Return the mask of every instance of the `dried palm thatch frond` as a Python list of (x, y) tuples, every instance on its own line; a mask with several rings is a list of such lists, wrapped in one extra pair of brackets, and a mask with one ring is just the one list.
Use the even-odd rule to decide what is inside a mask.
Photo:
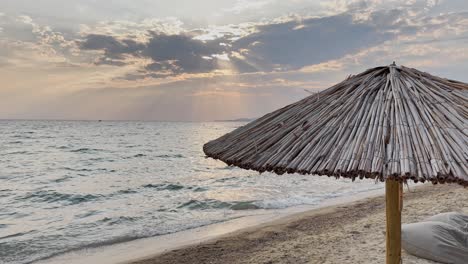
[(279, 174), (290, 173), (313, 174), (352, 178), (396, 179), (401, 182), (411, 179), (416, 182), (430, 181), (434, 183), (455, 182), (468, 186), (468, 84), (438, 77), (410, 68), (391, 65), (371, 69), (351, 77), (332, 87), (268, 114), (215, 140), (209, 142), (202, 147), (207, 156), (224, 161), (228, 164), (259, 171), (273, 171)]

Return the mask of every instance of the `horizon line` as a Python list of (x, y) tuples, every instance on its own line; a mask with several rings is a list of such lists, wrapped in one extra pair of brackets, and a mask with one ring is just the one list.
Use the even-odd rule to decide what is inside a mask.
[[(80, 122), (156, 122), (179, 123), (197, 123), (220, 122), (245, 122), (253, 120), (253, 118), (238, 118), (234, 119), (216, 120), (166, 120), (136, 119), (59, 119), (37, 118), (38, 119), (32, 118), (0, 118), (0, 121), (57, 121)], [(249, 119), (244, 121), (243, 119)]]

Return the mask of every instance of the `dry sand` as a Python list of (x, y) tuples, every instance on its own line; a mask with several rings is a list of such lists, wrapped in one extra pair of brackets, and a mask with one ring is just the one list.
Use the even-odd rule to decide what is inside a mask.
[[(365, 199), (351, 203), (314, 210), (294, 215), (263, 225), (242, 230), (207, 242), (178, 249), (154, 256), (150, 258), (133, 262), (133, 264), (149, 264), (164, 263), (181, 264), (185, 263), (196, 264), (220, 263), (224, 264), (235, 263), (371, 263), (385, 263), (385, 217), (384, 196)], [(425, 185), (409, 190), (405, 187), (404, 204), (402, 219), (403, 223), (417, 222), (427, 217), (438, 213), (451, 211), (468, 212), (468, 189), (453, 184), (449, 185)], [(403, 263), (409, 264), (435, 263), (406, 254), (402, 251)]]

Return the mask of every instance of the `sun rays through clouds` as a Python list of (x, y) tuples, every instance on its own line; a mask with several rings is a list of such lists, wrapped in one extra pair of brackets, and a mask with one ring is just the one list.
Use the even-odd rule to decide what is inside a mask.
[(0, 4), (0, 76), (4, 84), (0, 88), (0, 118), (119, 119), (170, 120), (188, 120), (193, 121), (255, 117), (308, 95), (304, 90), (322, 89), (345, 78), (350, 74), (378, 65), (385, 65), (395, 61), (399, 64), (420, 68), (444, 76), (465, 81), (468, 55), (468, 4), (464, 1), (359, 1), (355, 0), (341, 1), (227, 1), (184, 1), (184, 6), (174, 2), (137, 0), (132, 2), (118, 1), (110, 7), (106, 1), (72, 0), (62, 11), (57, 0), (45, 0), (40, 3), (24, 0)]

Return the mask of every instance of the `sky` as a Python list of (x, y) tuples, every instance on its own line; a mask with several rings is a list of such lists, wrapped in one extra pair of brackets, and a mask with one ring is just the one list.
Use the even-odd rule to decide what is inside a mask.
[(285, 1), (275, 0), (172, 0), (168, 1), (154, 0), (0, 0), (0, 119), (145, 120), (176, 121), (203, 121), (258, 117), (338, 83), (351, 74), (356, 74), (369, 68), (396, 63), (428, 72), (442, 77), (468, 82), (468, 0), (336, 0), (332, 1), (296, 0)]

